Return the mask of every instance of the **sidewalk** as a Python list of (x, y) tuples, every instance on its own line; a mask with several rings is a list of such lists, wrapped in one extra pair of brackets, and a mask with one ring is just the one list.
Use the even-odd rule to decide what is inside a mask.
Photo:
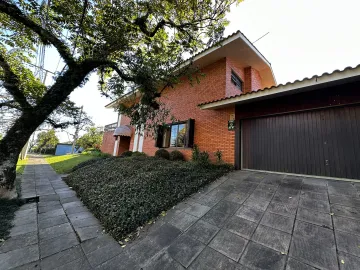
[(25, 205), (17, 212), (10, 238), (0, 248), (0, 270), (9, 269), (50, 269), (145, 270), (188, 270), (246, 270), (250, 269), (277, 270), (314, 270), (319, 269), (340, 270), (359, 270), (360, 261), (360, 183), (317, 179), (308, 177), (256, 172), (235, 171), (213, 182), (168, 211), (146, 230), (142, 231), (135, 241), (127, 243), (124, 249), (112, 238), (104, 233), (97, 220), (82, 204), (73, 192), (42, 158), (36, 157), (30, 159), (23, 176), (23, 194), (27, 196), (39, 195), (39, 202)]
[(10, 236), (0, 247), (0, 270), (12, 269), (91, 269), (122, 252), (120, 245), (111, 237), (105, 234), (97, 219), (89, 212), (76, 195), (44, 159), (38, 156), (30, 156), (22, 178), (22, 194), (23, 198), (39, 197), (39, 201), (23, 205), (16, 214)]

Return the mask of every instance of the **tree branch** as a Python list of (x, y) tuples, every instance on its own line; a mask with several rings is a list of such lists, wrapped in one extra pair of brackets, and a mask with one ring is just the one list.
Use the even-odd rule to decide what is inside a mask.
[(4, 81), (3, 85), (5, 88), (12, 96), (17, 103), (19, 103), (20, 107), (25, 110), (33, 107), (29, 104), (24, 94), (20, 89), (20, 82), (18, 77), (12, 70), (9, 64), (6, 60), (3, 54), (0, 51), (0, 65), (2, 68), (4, 72)]
[(75, 64), (75, 61), (68, 47), (50, 31), (48, 31), (25, 15), (15, 4), (12, 4), (4, 0), (0, 0), (0, 12), (7, 14), (10, 18), (34, 31), (37, 35), (38, 34), (42, 42), (46, 45), (52, 44), (57, 50), (68, 66)]
[(82, 33), (83, 35), (83, 32), (82, 25), (85, 18), (85, 16), (88, 4), (88, 0), (84, 0), (84, 4), (82, 14), (79, 25), (80, 30)]
[(88, 59), (84, 61), (83, 62), (82, 64), (94, 66), (98, 67), (103, 66), (109, 67), (113, 69), (123, 80), (128, 81), (134, 81), (135, 78), (126, 74), (118, 67), (117, 63), (114, 62), (109, 60), (103, 59), (105, 60), (97, 59)]
[(56, 129), (58, 128), (62, 129), (66, 128), (71, 125), (76, 125), (80, 123), (77, 121), (70, 121), (59, 123), (58, 123), (55, 121), (49, 118), (48, 118), (44, 121), (49, 124), (54, 128)]

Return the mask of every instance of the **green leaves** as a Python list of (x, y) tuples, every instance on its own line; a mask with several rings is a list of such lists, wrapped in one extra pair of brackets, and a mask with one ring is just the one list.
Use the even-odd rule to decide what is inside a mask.
[(220, 177), (229, 171), (230, 167), (223, 165), (213, 165), (203, 166), (190, 162), (179, 162), (151, 157), (113, 157), (96, 161), (90, 165), (77, 170), (66, 179), (67, 183), (72, 186), (85, 204), (103, 224), (107, 232), (111, 233), (117, 240), (121, 240), (140, 226), (154, 221), (155, 217), (166, 215), (166, 211), (188, 196), (197, 191), (203, 186)]
[(40, 132), (37, 136), (36, 146), (35, 147), (35, 151), (41, 152), (44, 148), (54, 148), (59, 142), (59, 140), (56, 135), (54, 130), (47, 130), (49, 131), (44, 131)]
[(87, 130), (87, 132), (81, 137), (77, 140), (77, 145), (81, 146), (84, 149), (90, 148), (94, 148), (99, 149), (101, 145), (103, 137), (103, 133), (99, 128), (93, 127), (88, 127)]

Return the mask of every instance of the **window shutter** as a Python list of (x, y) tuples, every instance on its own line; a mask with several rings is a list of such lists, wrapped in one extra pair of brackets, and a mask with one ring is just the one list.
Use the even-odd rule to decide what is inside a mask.
[(155, 147), (161, 148), (162, 147), (163, 133), (163, 127), (160, 125), (158, 125), (157, 128), (157, 136), (155, 142)]
[(191, 148), (193, 147), (194, 143), (194, 128), (195, 120), (193, 119), (189, 119), (187, 122), (187, 128), (186, 145), (184, 146)]

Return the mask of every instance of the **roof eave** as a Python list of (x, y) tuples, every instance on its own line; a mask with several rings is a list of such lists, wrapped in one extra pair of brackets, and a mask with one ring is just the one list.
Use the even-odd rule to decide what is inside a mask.
[[(185, 61), (179, 68), (180, 68), (184, 67), (188, 65), (192, 62), (195, 62), (201, 58), (217, 50), (219, 47), (227, 45), (227, 44), (232, 42), (237, 39), (242, 39), (257, 55), (264, 62), (271, 68), (271, 65), (271, 64), (260, 52), (240, 31), (238, 31), (221, 41), (217, 44), (207, 49), (206, 49), (198, 54), (192, 59), (191, 58)], [(271, 70), (273, 74), (272, 68)]]
[(126, 94), (125, 94), (118, 99), (113, 101), (105, 106), (105, 108), (117, 108), (121, 103), (125, 103), (130, 101), (131, 98), (136, 98), (140, 97), (140, 92), (137, 90), (135, 90), (130, 92)]
[(355, 81), (360, 81), (360, 65), (355, 68), (351, 69), (346, 69), (343, 71), (338, 71), (334, 73), (329, 74), (325, 74), (321, 76), (314, 76), (309, 79), (305, 79), (301, 81), (296, 81), (292, 83), (277, 86), (277, 87), (265, 89), (234, 97), (200, 105), (199, 104), (200, 109), (204, 110), (209, 109), (217, 109), (230, 106), (237, 104), (253, 102), (261, 100), (266, 99), (303, 92), (314, 90), (326, 87), (331, 86), (342, 84)]

